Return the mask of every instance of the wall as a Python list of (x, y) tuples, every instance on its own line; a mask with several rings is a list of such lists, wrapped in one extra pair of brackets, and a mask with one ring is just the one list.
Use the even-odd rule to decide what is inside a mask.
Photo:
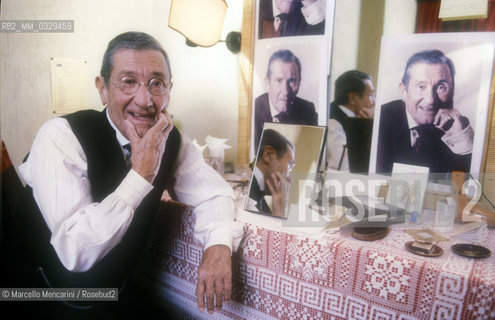
[(417, 0), (403, 0), (399, 1), (395, 0), (385, 0), (385, 7), (383, 27), (383, 35), (402, 34), (410, 34), (414, 33), (415, 29), (416, 20)]
[[(207, 134), (222, 138), (229, 138), (227, 143), (233, 147), (226, 150), (225, 160), (235, 162), (237, 151), (238, 97), (239, 93), (238, 78), (239, 67), (238, 63), (239, 55), (231, 53), (223, 41), (210, 48), (191, 47), (185, 46), (185, 39), (182, 35), (168, 27), (168, 14), (170, 6), (170, 0), (155, 0), (153, 4), (153, 25), (159, 38), (170, 55), (174, 86), (172, 92), (170, 104), (170, 110), (174, 117), (179, 123), (181, 130), (193, 139), (196, 138), (201, 145), (205, 144)], [(241, 31), (242, 21), (242, 0), (227, 0), (228, 8), (221, 39), (225, 39), (227, 34), (231, 31)]]
[(383, 33), (385, 0), (371, 0), (362, 2), (360, 21), (359, 44), (357, 69), (372, 75), (376, 87), (376, 82), (378, 75), (378, 63), (380, 54), (381, 38)]
[(359, 39), (360, 14), (361, 0), (336, 0), (335, 7), (334, 31), (332, 49), (332, 59), (330, 81), (330, 94), (331, 100), (333, 100), (334, 92), (334, 83), (338, 76), (348, 70), (357, 68), (359, 43), (356, 39)]
[[(94, 85), (94, 77), (98, 75), (104, 51), (109, 40), (121, 32), (132, 30), (148, 32), (157, 38), (169, 52), (174, 77), (170, 108), (175, 120), (185, 133), (203, 145), (207, 134), (228, 138), (233, 148), (226, 151), (226, 160), (235, 162), (238, 112), (237, 56), (227, 50), (223, 42), (209, 48), (188, 48), (182, 36), (168, 27), (170, 0), (145, 0), (141, 1), (125, 0), (88, 0), (84, 1), (50, 0), (39, 1), (33, 0), (4, 0), (1, 4), (1, 20), (65, 19), (74, 20), (75, 32), (66, 34), (58, 33), (0, 33), (1, 57), (0, 99), (1, 137), (5, 142), (15, 166), (19, 165), (30, 148), (35, 135), (42, 123), (56, 116), (51, 112), (50, 57), (60, 57), (87, 60), (88, 76), (87, 84), (88, 96), (88, 108), (99, 110), (103, 108)], [(240, 30), (242, 7), (240, 1), (230, 0), (224, 32)]]

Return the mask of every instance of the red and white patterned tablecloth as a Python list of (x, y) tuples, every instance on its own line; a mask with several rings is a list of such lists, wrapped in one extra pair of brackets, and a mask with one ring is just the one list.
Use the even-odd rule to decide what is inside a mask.
[[(421, 257), (405, 250), (404, 244), (413, 239), (404, 231), (405, 225), (394, 225), (386, 238), (372, 242), (359, 241), (344, 233), (325, 234), (317, 237), (272, 229), (250, 223), (244, 223), (244, 236), (239, 248), (233, 255), (233, 282), (232, 299), (222, 310), (209, 315), (197, 311), (195, 292), (197, 269), (201, 261), (202, 247), (193, 236), (194, 217), (191, 210), (185, 210), (180, 214), (163, 211), (159, 213), (137, 275), (139, 281), (161, 298), (178, 306), (192, 318), (227, 319), (461, 319), (495, 319), (495, 255), (482, 259), (471, 259), (459, 256), (450, 250), (453, 241), (437, 243), (445, 251), (441, 257)], [(482, 244), (493, 252), (495, 248), (495, 230), (488, 230)]]

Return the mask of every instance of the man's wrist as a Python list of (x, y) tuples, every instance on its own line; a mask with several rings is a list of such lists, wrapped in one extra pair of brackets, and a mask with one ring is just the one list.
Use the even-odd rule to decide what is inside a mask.
[(226, 229), (222, 228), (223, 229), (218, 229), (211, 231), (209, 237), (208, 241), (205, 245), (204, 250), (205, 250), (212, 246), (217, 245), (224, 245), (228, 247), (232, 255), (232, 249), (233, 235), (231, 230)]
[(132, 168), (116, 190), (116, 194), (133, 208), (137, 208), (146, 195), (153, 189), (153, 186), (145, 179), (136, 172)]

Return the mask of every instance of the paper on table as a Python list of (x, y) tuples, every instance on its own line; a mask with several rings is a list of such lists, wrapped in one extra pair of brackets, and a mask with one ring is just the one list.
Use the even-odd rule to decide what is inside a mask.
[(409, 229), (403, 231), (405, 232), (412, 236), (415, 240), (422, 241), (431, 242), (450, 241), (450, 239), (445, 237), (438, 233), (429, 229)]

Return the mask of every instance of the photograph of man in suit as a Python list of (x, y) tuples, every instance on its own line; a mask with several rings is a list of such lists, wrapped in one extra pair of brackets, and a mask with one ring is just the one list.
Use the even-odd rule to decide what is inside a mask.
[(381, 110), (377, 149), (376, 172), (387, 173), (391, 172), (395, 162), (429, 167), (430, 172), (447, 173), (456, 170), (468, 172), (470, 167), (473, 144), (474, 131), (467, 117), (463, 116), (459, 110), (453, 106), (455, 70), (453, 62), (441, 50), (425, 50), (413, 54), (408, 60), (400, 85), (402, 99), (390, 102), (382, 106)]
[(259, 37), (261, 39), (266, 38), (305, 35), (323, 35), (325, 30), (326, 8), (326, 0), (260, 0)]
[(265, 122), (276, 122), (293, 124), (318, 125), (318, 116), (313, 103), (304, 99), (297, 97), (301, 81), (301, 62), (290, 50), (282, 49), (273, 53), (269, 59), (265, 83), (269, 91), (256, 98), (255, 103), (255, 127), (254, 129), (255, 151), (258, 147), (261, 133)]
[(246, 210), (265, 213), (284, 218), (285, 214), (284, 203), (288, 202), (288, 191), (291, 181), (290, 176), (291, 172), (295, 165), (295, 145), (278, 132), (272, 129), (266, 129), (263, 133), (261, 144), (254, 169), (248, 199), (246, 203)]

